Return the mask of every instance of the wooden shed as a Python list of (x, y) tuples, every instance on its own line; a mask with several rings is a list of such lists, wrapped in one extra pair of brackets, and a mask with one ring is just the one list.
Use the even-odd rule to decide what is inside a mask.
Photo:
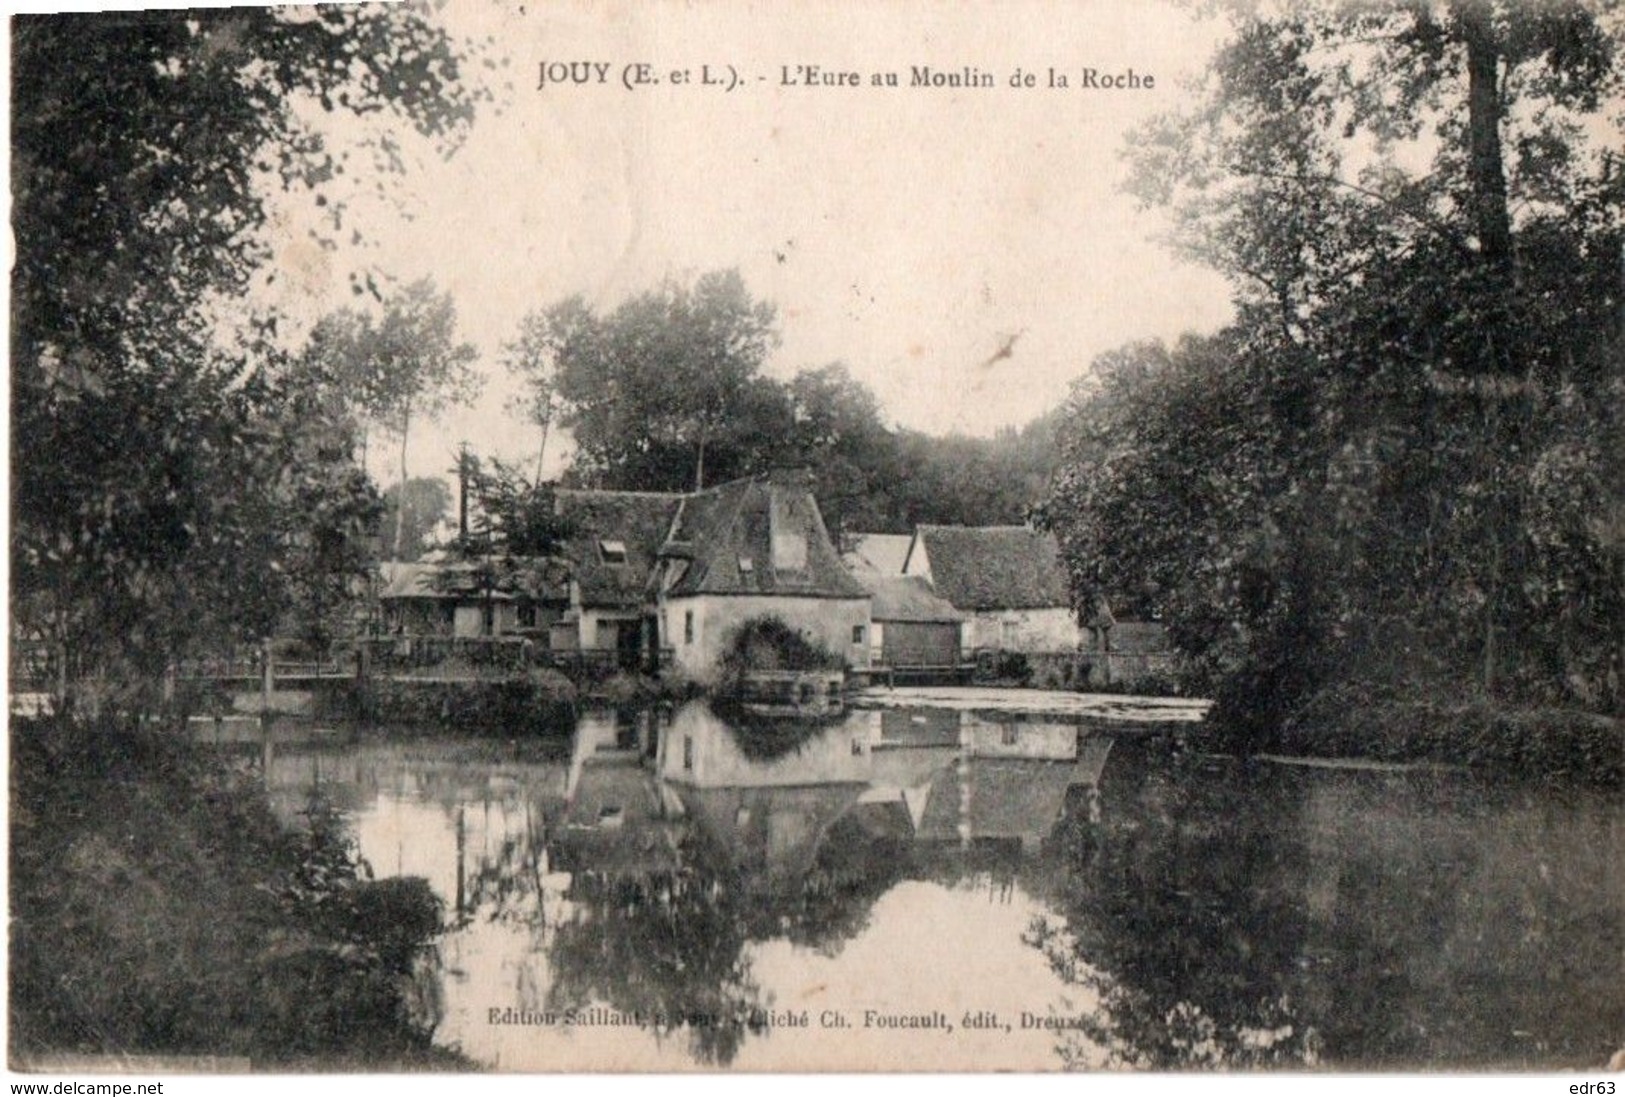
[(865, 576), (861, 580), (871, 589), (874, 644), (880, 664), (895, 669), (955, 669), (962, 663), (961, 632), (963, 615), (945, 600), (936, 595), (924, 579), (904, 576)]

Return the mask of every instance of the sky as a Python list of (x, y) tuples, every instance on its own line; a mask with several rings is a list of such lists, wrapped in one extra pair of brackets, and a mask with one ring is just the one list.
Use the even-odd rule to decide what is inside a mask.
[[(409, 170), (377, 197), (369, 173), (351, 173), (342, 246), (329, 252), (310, 243), (311, 208), (292, 204), (279, 213), (276, 308), (300, 323), (354, 302), (347, 273), (365, 264), (404, 284), (428, 276), (457, 300), (462, 337), (477, 345), (488, 380), (482, 400), (416, 432), (407, 455), (411, 475), (444, 474), (460, 440), (483, 453), (533, 459), (540, 433), (503, 410), (514, 389), (496, 358), (526, 312), (578, 293), (603, 311), (665, 279), (737, 267), (752, 295), (777, 305), (782, 341), (766, 368), (776, 378), (840, 360), (878, 396), (889, 423), (934, 433), (988, 434), (1053, 409), (1097, 354), (1132, 340), (1211, 330), (1229, 318), (1228, 291), (1218, 275), (1183, 261), (1163, 241), (1168, 223), (1121, 191), (1127, 133), (1139, 121), (1182, 106), (1219, 33), (1184, 7), (1133, 0), (1085, 0), (1076, 4), (852, 3), (522, 3), (450, 0), (438, 16), (454, 36), (484, 42), (476, 70), (494, 96), (451, 158), (395, 131)], [(915, 68), (993, 78), (994, 88), (910, 87)], [(335, 146), (361, 148), (382, 130), (316, 117)], [(588, 84), (540, 84), (544, 64), (592, 63)], [(1080, 88), (1086, 68), (1100, 78), (1132, 73), (1151, 88)], [(371, 465), (383, 484), (395, 480), (393, 449), (373, 448)], [(809, 70), (858, 74), (861, 87), (824, 86)], [(627, 66), (643, 63), (661, 83), (626, 87)], [(557, 472), (566, 451), (550, 442), (548, 474)], [(873, 87), (874, 73), (896, 73), (899, 87)], [(702, 67), (736, 87), (701, 85)], [(1010, 86), (1017, 69), (1035, 78), (1033, 88)], [(1068, 77), (1069, 88), (1049, 88), (1049, 69)]]

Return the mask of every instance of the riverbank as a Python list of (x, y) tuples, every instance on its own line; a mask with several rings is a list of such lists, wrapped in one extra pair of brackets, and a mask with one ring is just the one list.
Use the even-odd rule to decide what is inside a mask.
[(873, 686), (854, 693), (851, 705), (860, 708), (902, 708), (927, 707), (969, 712), (993, 719), (1031, 720), (1111, 727), (1129, 726), (1176, 730), (1198, 730), (1212, 704), (1205, 699), (1143, 696), (1118, 693), (1076, 692), (1015, 687), (981, 686), (929, 686), (895, 687)]
[(11, 948), (9, 1056), (13, 1070), (68, 1057), (215, 1057), (259, 1070), (469, 1069), (469, 1062), (430, 1043), (437, 1010), (419, 994), (412, 971), (443, 925), (442, 907), (421, 878), (370, 881), (359, 869), (333, 811), (312, 803), (307, 833), (291, 834), (274, 819), (261, 787), (249, 775), (156, 729), (13, 719), (11, 746)]
[(1619, 788), (1625, 780), (1625, 721), (1607, 715), (1555, 707), (1517, 707), (1473, 699), (1427, 699), (1356, 697), (1347, 689), (1327, 692), (1294, 713), (1268, 742), (1254, 745), (1257, 751), (1308, 757), (1457, 765), (1529, 780)]
[(1516, 707), (1469, 699), (1374, 698), (1351, 688), (1327, 692), (1267, 733), (1242, 731), (1221, 707), (1205, 700), (989, 687), (871, 687), (853, 695), (854, 707), (880, 708), (937, 707), (973, 712), (986, 718), (1070, 722), (1106, 730), (1134, 728), (1177, 731), (1229, 753), (1294, 757), (1313, 760), (1464, 767), (1529, 780), (1619, 788), (1625, 781), (1625, 721), (1596, 713), (1552, 707)]

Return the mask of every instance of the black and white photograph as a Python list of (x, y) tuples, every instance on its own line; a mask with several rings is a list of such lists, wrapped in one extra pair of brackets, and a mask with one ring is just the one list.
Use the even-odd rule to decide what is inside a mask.
[(10, 202), (7, 1077), (43, 1083), (188, 1076), (1094, 1072), (1104, 1075), (1561, 1075), (1533, 1092), (1611, 1094), (1625, 1058), (1625, 18), (1616, 0), (793, 0), (409, 0), (381, 3), (8, 12)]

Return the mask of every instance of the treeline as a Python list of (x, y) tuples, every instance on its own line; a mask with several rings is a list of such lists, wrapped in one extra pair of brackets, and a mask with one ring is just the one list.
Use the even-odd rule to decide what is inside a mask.
[[(269, 197), (308, 204), (334, 239), (354, 232), (330, 194), (335, 177), (360, 169), (382, 178), (401, 168), (381, 151), (377, 164), (351, 164), (309, 127), (307, 103), (352, 113), (381, 112), (439, 142), (453, 142), (464, 132), (478, 94), (466, 83), (458, 46), (419, 12), (330, 8), (301, 14), (244, 10), (19, 16), (12, 26), (12, 217), (16, 242), (10, 335), (12, 512), (10, 591), (14, 643), (47, 652), (59, 702), (130, 712), (157, 708), (165, 666), (186, 655), (259, 642), (293, 618), (320, 635), (345, 625), (370, 558), (380, 501), (354, 456), (358, 439), (352, 380), (316, 351), (297, 356), (279, 348), (276, 316), (252, 311), (253, 292), (275, 276)], [(360, 394), (404, 429), (415, 404), (380, 386)], [(395, 324), (378, 343), (390, 350), (416, 350)], [(251, 314), (231, 335), (221, 331), (222, 313)], [(445, 319), (431, 292), (415, 296), (431, 319)], [(454, 368), (431, 379), (462, 380)]]
[[(508, 406), (538, 429), (535, 455), (514, 463), (467, 454), (460, 466), (471, 514), (504, 509), (512, 526), (527, 503), (551, 507), (550, 485), (538, 480), (555, 427), (569, 429), (577, 449), (558, 486), (633, 491), (683, 492), (776, 468), (807, 468), (831, 533), (910, 532), (919, 524), (986, 525), (1024, 523), (1047, 492), (1059, 459), (1056, 435), (1059, 411), (988, 437), (932, 435), (887, 424), (875, 395), (840, 362), (801, 371), (785, 382), (763, 374), (766, 356), (779, 339), (774, 307), (751, 299), (738, 273), (727, 271), (704, 275), (691, 284), (669, 281), (598, 315), (575, 297), (529, 314), (498, 360), (519, 390)], [(369, 422), (399, 442), (405, 426), (403, 389), (420, 414), (435, 414), (453, 391), (435, 380), (440, 370), (415, 366), (446, 361), (446, 353), (425, 355), (422, 349), (456, 345), (420, 304), (444, 300), (420, 285), (392, 303), (382, 324), (349, 309), (319, 323), (305, 358), (340, 379), (354, 427), (364, 435)], [(414, 560), (435, 544), (433, 530), (456, 517), (448, 480), (407, 478), (384, 491), (383, 552), (394, 559)], [(413, 394), (397, 381), (414, 375), (426, 382)], [(398, 380), (390, 386), (373, 379), (382, 373)], [(387, 335), (391, 328), (413, 333), (408, 337)]]
[(875, 395), (840, 363), (804, 370), (785, 382), (763, 375), (763, 365), (780, 340), (775, 308), (750, 297), (737, 271), (704, 274), (691, 284), (669, 281), (601, 313), (575, 296), (527, 315), (516, 340), (505, 348), (503, 362), (524, 384), (519, 406), (541, 430), (543, 445), (554, 422), (570, 428), (577, 450), (566, 484), (623, 490), (685, 491), (777, 467), (810, 468), (825, 519), (834, 531), (907, 532), (919, 523), (982, 524), (1021, 522), (1043, 495), (1055, 465), (1053, 417), (987, 438), (933, 436), (887, 426)]
[(1586, 4), (1457, 3), (1388, 7), (1325, 2), (1247, 16), (1212, 66), (1212, 99), (1139, 131), (1133, 156), (1140, 195), (1175, 211), (1188, 248), (1234, 278), (1238, 319), (1215, 336), (1126, 347), (1101, 359), (1074, 391), (1059, 429), (1064, 463), (1042, 517), (1060, 536), (1078, 595), (1107, 592), (1123, 610), (1165, 619), (1194, 685), (1218, 693), (1220, 722), (1262, 743), (1297, 718), (1410, 699), (1625, 710), (1625, 496), (1621, 325), (1622, 165), (1616, 141), (1620, 87), (1618, 27)]

